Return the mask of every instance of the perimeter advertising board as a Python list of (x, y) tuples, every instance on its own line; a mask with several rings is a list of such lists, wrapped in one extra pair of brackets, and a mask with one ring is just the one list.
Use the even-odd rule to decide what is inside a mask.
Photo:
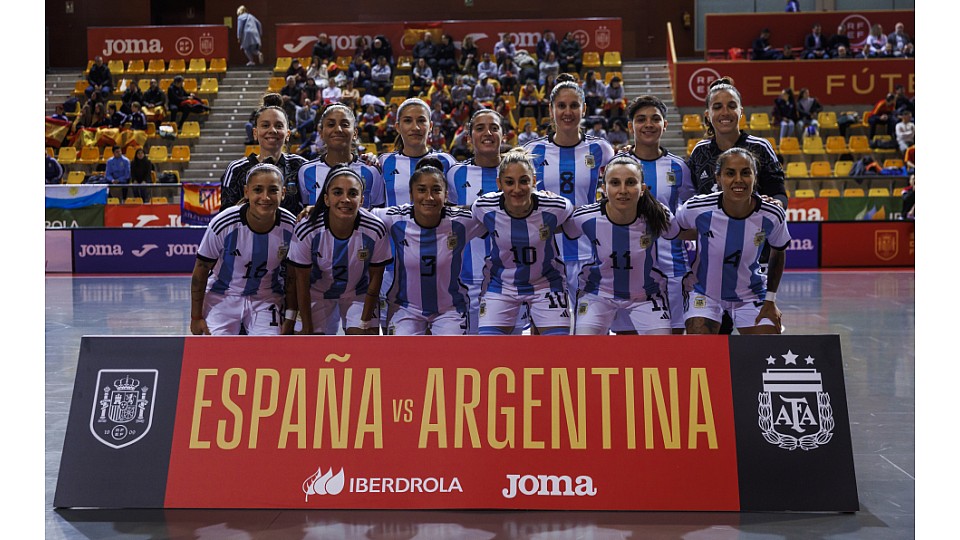
[(91, 59), (98, 55), (103, 57), (104, 61), (141, 59), (162, 58), (167, 61), (174, 58), (190, 59), (195, 58), (225, 58), (229, 56), (230, 43), (227, 26), (221, 25), (92, 27), (87, 29), (87, 56)]
[(73, 250), (74, 272), (81, 274), (89, 273), (193, 272), (197, 251), (205, 228), (130, 228), (76, 229), (73, 233)]
[(231, 508), (469, 508), (597, 510), (746, 510), (858, 511), (839, 336), (717, 336), (413, 337), (292, 336), (279, 338), (221, 337), (84, 337), (54, 504), (60, 507)]

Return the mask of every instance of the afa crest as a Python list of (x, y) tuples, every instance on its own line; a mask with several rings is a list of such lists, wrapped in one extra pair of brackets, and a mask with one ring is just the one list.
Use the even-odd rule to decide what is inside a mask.
[[(784, 368), (769, 367), (763, 374), (763, 389), (758, 396), (759, 427), (765, 440), (770, 443), (791, 451), (799, 448), (806, 451), (815, 449), (830, 442), (835, 424), (829, 394), (823, 390), (821, 375), (813, 366), (815, 359), (809, 356), (801, 360), (803, 367), (797, 366), (799, 356), (790, 351), (780, 356), (784, 361)], [(771, 356), (766, 359), (768, 366), (776, 366), (779, 359)]]
[(90, 423), (90, 430), (94, 437), (108, 447), (119, 449), (133, 444), (141, 439), (149, 432), (152, 422), (154, 398), (158, 376), (158, 371), (154, 369), (129, 370), (104, 369), (99, 371)]
[(358, 250), (357, 255), (359, 260), (364, 261), (365, 261), (369, 258), (370, 254), (370, 250), (366, 248), (362, 248)]
[(541, 241), (546, 240), (550, 237), (550, 232), (546, 225), (542, 225), (539, 230), (539, 238)]
[(448, 249), (451, 250), (457, 249), (456, 248), (458, 244), (458, 240), (456, 236), (452, 234), (451, 235), (447, 237), (446, 244)]
[(666, 179), (667, 185), (668, 185), (672, 186), (676, 184), (676, 176), (674, 172), (669, 170), (666, 174)]
[(755, 246), (759, 247), (765, 242), (766, 234), (763, 230), (756, 232), (753, 241)]
[(652, 239), (650, 235), (645, 234), (640, 237), (640, 247), (645, 250), (649, 248), (652, 244)]

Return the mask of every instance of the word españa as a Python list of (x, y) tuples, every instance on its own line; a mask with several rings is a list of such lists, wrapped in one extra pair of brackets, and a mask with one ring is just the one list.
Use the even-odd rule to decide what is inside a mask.
[[(719, 447), (706, 368), (692, 367), (686, 374), (687, 385), (681, 385), (678, 368), (635, 368), (602, 367), (588, 368), (523, 368), (495, 367), (484, 375), (474, 368), (427, 368), (422, 401), (417, 411), (413, 400), (393, 400), (394, 422), (408, 421), (412, 426), (419, 417), (419, 448), (481, 448), (484, 444), (493, 449), (587, 448), (588, 417), (591, 426), (598, 424), (600, 437), (592, 437), (591, 445), (611, 449), (614, 441), (628, 449), (638, 448), (638, 430), (642, 430), (644, 448), (696, 449), (702, 437), (711, 450)], [(188, 448), (234, 450), (242, 445), (253, 450), (261, 443), (278, 448), (384, 448), (383, 394), (381, 368), (364, 368), (356, 377), (353, 369), (318, 368), (311, 380), (305, 368), (293, 368), (282, 374), (276, 369), (198, 369)], [(448, 398), (446, 377), (453, 372), (454, 398)], [(681, 432), (681, 420), (685, 420), (686, 439)], [(549, 439), (536, 437), (549, 429)]]

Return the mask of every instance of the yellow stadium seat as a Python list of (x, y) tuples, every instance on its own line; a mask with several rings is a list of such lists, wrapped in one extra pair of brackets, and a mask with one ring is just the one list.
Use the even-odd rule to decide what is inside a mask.
[(101, 154), (99, 148), (92, 146), (86, 146), (81, 149), (80, 154), (77, 160), (77, 163), (83, 165), (95, 165), (99, 163), (101, 159)]
[(170, 60), (167, 66), (167, 73), (173, 75), (180, 74), (184, 74), (186, 70), (186, 64), (184, 59), (180, 58), (176, 58)]
[(137, 83), (141, 91), (141, 92), (145, 92), (149, 89), (150, 79), (145, 78), (141, 78)]
[(179, 133), (178, 138), (180, 139), (195, 140), (200, 138), (200, 126), (198, 121), (185, 121)]
[(775, 138), (773, 137), (765, 137), (765, 139), (770, 143), (772, 150), (773, 148), (774, 153), (779, 153), (779, 146)]
[(107, 62), (107, 66), (111, 73), (111, 75), (115, 77), (124, 74), (124, 65), (122, 60), (110, 60)]
[(849, 160), (838, 160), (834, 166), (834, 177), (848, 177), (850, 172), (854, 166), (854, 162)]
[(285, 75), (292, 63), (292, 57), (277, 57), (273, 71), (273, 72)]
[(202, 96), (217, 96), (219, 89), (218, 80), (215, 78), (203, 78), (200, 84), (199, 89), (197, 93)]
[(773, 130), (770, 117), (767, 113), (761, 112), (756, 113), (751, 113), (749, 121), (749, 129), (754, 132), (767, 131)]
[(76, 147), (70, 146), (61, 146), (58, 151), (57, 155), (57, 159), (60, 164), (64, 166), (71, 165), (77, 162), (78, 154)]
[(168, 201), (167, 197), (161, 196), (155, 196), (150, 198), (150, 204), (169, 204), (169, 199)]
[[(352, 62), (352, 56), (338, 56), (335, 61), (337, 66), (342, 70), (347, 70)], [(306, 65), (309, 66), (309, 63)]]
[(616, 77), (623, 81), (623, 77), (622, 72), (618, 71), (607, 71), (604, 76), (604, 85), (610, 85), (613, 78)]
[(395, 143), (382, 143), (382, 148), (381, 152), (385, 154), (394, 152), (395, 148)]
[(210, 74), (221, 75), (226, 73), (227, 69), (227, 64), (225, 58), (211, 58), (209, 66), (207, 72)]
[(821, 130), (830, 129), (839, 129), (836, 112), (832, 111), (820, 111), (817, 118)]
[(66, 181), (67, 184), (82, 184), (84, 180), (86, 174), (82, 171), (69, 171)]
[(142, 197), (128, 197), (123, 200), (123, 204), (128, 205), (140, 205), (144, 204)]
[(113, 157), (113, 146), (105, 146), (102, 150), (101, 156), (99, 160), (99, 164), (105, 164), (107, 160)]
[(785, 156), (792, 155), (802, 155), (802, 152), (799, 141), (796, 137), (787, 136), (782, 138), (780, 141), (779, 148), (780, 154)]
[[(180, 173), (178, 170), (174, 169), (172, 170), (166, 170), (162, 171), (162, 174), (171, 174), (175, 176), (176, 178), (176, 182), (179, 183), (181, 182), (180, 177)], [(154, 183), (156, 183), (156, 177), (154, 174)]]
[(693, 150), (696, 145), (700, 140), (701, 139), (696, 138), (692, 138), (687, 141), (687, 147), (686, 152), (688, 156), (692, 153)]
[(827, 198), (840, 197), (840, 193), (839, 189), (835, 188), (822, 188), (819, 193), (819, 197)]
[(851, 135), (848, 141), (850, 152), (856, 154), (867, 154), (871, 153), (871, 150), (868, 139), (865, 135)]
[(682, 123), (681, 128), (683, 133), (694, 133), (703, 134), (705, 130), (701, 115), (697, 114), (684, 114), (682, 118)]
[(883, 168), (903, 168), (904, 164), (903, 160), (898, 158), (889, 158), (884, 160), (883, 164)]
[(408, 71), (412, 69), (413, 57), (408, 55), (399, 56), (397, 60), (397, 71)]
[(810, 176), (805, 162), (801, 161), (791, 162), (787, 163), (785, 174), (787, 178), (805, 178)]
[(207, 70), (207, 66), (205, 58), (194, 58), (191, 59), (186, 71), (187, 74), (201, 75), (205, 74)]
[(116, 197), (108, 197), (107, 200), (107, 204), (110, 205), (117, 205), (121, 204), (120, 198)]
[(255, 153), (259, 155), (260, 151), (260, 146), (257, 144), (253, 145), (246, 145), (244, 155), (247, 156), (251, 155), (251, 154)]
[(740, 118), (739, 116), (738, 126), (741, 131), (746, 131), (749, 127), (748, 120), (746, 115), (741, 114)]
[(393, 82), (393, 90), (396, 91), (405, 92), (410, 89), (411, 85), (411, 77), (406, 75), (395, 75)]
[(164, 60), (159, 58), (149, 59), (145, 73), (148, 75), (157, 76), (166, 73), (166, 68)]
[(815, 198), (816, 195), (813, 189), (797, 189), (794, 194), (794, 198)]
[(190, 160), (190, 150), (189, 146), (183, 145), (176, 145), (172, 147), (171, 155), (170, 155), (167, 162), (178, 163), (188, 163)]
[(619, 51), (608, 51), (604, 52), (603, 59), (603, 66), (607, 68), (618, 68), (622, 67), (621, 55)]
[(169, 87), (173, 81), (173, 77), (169, 78), (162, 78), (158, 80), (158, 85), (161, 91), (166, 92)]
[(843, 192), (843, 197), (864, 197), (866, 192), (861, 188), (846, 188)]
[(601, 67), (601, 59), (599, 53), (594, 51), (587, 51), (583, 53), (582, 60), (582, 67), (588, 69), (598, 68)]
[(831, 165), (828, 161), (813, 161), (810, 166), (810, 177), (828, 177), (833, 176), (833, 169)]
[(284, 87), (286, 83), (284, 77), (270, 77), (268, 84), (267, 92), (272, 93), (276, 93), (280, 91)]
[(166, 146), (155, 144), (150, 147), (148, 153), (148, 159), (155, 164), (166, 163), (168, 160), (168, 152)]
[(537, 131), (537, 122), (535, 117), (521, 117), (518, 122), (517, 131), (522, 132), (525, 130), (525, 127), (528, 123), (532, 125), (535, 132)]
[(892, 196), (897, 197), (901, 197), (906, 188), (903, 187), (895, 187), (892, 193)]
[(823, 141), (820, 137), (812, 136), (803, 137), (802, 150), (805, 155), (824, 155), (826, 152)]
[(870, 197), (890, 197), (890, 190), (884, 187), (878, 187), (876, 188), (869, 188), (867, 195)]
[(843, 136), (836, 135), (832, 136), (828, 136), (826, 140), (825, 147), (826, 153), (830, 155), (837, 155), (847, 153), (850, 151), (847, 145), (846, 139)]
[(129, 60), (126, 70), (126, 74), (134, 76), (140, 76), (145, 74), (146, 68), (144, 61), (140, 59)]
[(185, 77), (183, 81), (184, 82), (183, 87), (186, 92), (196, 94), (198, 90), (197, 78)]
[(89, 86), (88, 82), (84, 79), (80, 79), (75, 82), (74, 88), (72, 94), (76, 96), (83, 96), (87, 87)]
[(45, 149), (46, 152), (50, 157), (55, 158), (55, 153), (53, 148), (49, 146), (48, 145)]

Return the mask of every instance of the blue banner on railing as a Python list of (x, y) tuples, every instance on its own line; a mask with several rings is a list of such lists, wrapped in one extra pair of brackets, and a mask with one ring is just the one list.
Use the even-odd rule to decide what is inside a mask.
[(193, 272), (197, 251), (205, 229), (201, 228), (125, 228), (116, 229), (104, 228), (100, 229), (75, 229), (73, 238), (74, 272), (79, 273), (141, 273), (164, 272)]

